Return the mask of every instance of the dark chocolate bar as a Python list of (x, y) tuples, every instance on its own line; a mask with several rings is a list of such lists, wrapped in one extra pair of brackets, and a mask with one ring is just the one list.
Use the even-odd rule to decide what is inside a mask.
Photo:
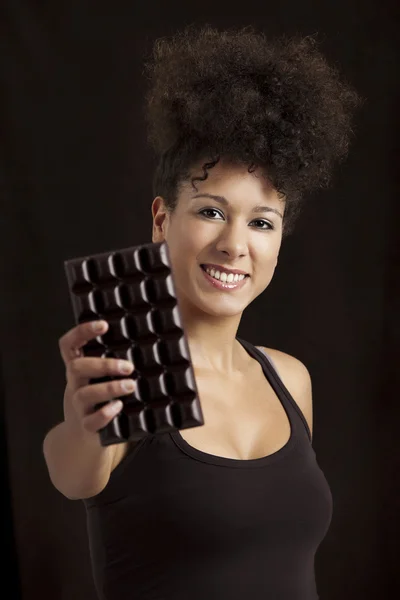
[[(203, 425), (204, 421), (187, 341), (183, 328), (175, 288), (167, 244), (163, 242), (142, 245), (68, 260), (64, 263), (76, 324), (100, 319), (108, 321), (109, 328), (106, 333), (87, 343), (82, 349), (84, 356), (120, 358), (133, 362), (135, 370), (131, 377), (136, 379), (136, 389), (132, 394), (120, 396), (124, 406), (120, 413), (105, 427), (99, 431), (102, 446), (129, 441), (136, 441), (149, 434), (161, 433)], [(91, 379), (89, 383), (98, 383), (125, 378), (121, 376), (107, 377)]]

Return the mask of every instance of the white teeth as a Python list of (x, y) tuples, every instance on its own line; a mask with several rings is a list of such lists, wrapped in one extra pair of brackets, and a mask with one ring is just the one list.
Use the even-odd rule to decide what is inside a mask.
[(244, 279), (245, 275), (234, 274), (230, 273), (228, 276), (225, 272), (221, 272), (212, 268), (206, 268), (206, 272), (212, 276), (214, 278), (223, 282), (230, 283), (234, 282), (235, 283)]

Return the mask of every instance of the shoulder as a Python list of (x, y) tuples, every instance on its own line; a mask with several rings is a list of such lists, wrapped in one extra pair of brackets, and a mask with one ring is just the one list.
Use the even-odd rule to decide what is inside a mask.
[(312, 389), (312, 383), (310, 374), (306, 366), (300, 360), (293, 356), (278, 350), (260, 346), (257, 347), (262, 349), (271, 357), (284, 384), (298, 405), (307, 421), (312, 435), (313, 429), (313, 412)]

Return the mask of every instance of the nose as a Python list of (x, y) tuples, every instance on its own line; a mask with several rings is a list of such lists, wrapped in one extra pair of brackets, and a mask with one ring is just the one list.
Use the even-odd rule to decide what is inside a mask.
[(246, 255), (248, 251), (246, 234), (243, 229), (239, 224), (234, 224), (225, 226), (219, 237), (216, 245), (216, 249), (227, 254), (232, 258), (234, 258)]

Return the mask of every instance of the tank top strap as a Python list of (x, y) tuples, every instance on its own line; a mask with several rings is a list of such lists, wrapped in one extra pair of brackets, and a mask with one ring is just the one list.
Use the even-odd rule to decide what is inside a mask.
[(308, 440), (312, 444), (312, 435), (307, 421), (297, 402), (295, 401), (287, 388), (277, 370), (276, 366), (270, 356), (264, 351), (247, 341), (237, 337), (236, 339), (241, 343), (251, 356), (260, 362), (266, 375), (268, 380), (285, 409), (288, 413), (294, 413), (302, 425), (302, 429), (306, 431)]
[(279, 374), (277, 367), (275, 363), (266, 351), (261, 347), (255, 346), (255, 348), (263, 353), (267, 358), (271, 364), (276, 373), (281, 380), (283, 380), (282, 379)]

